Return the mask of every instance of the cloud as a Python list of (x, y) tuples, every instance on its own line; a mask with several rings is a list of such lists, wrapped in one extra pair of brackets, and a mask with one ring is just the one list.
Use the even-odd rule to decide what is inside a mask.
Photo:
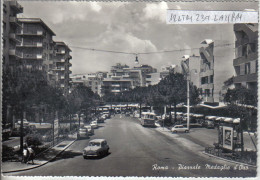
[(92, 9), (93, 10), (97, 12), (98, 12), (103, 8), (96, 2), (90, 2), (90, 5)]
[(168, 8), (168, 4), (166, 2), (162, 2), (160, 3), (147, 3), (145, 8), (143, 10), (145, 18), (150, 19), (154, 19), (159, 20), (163, 22), (165, 22), (166, 16), (166, 12)]

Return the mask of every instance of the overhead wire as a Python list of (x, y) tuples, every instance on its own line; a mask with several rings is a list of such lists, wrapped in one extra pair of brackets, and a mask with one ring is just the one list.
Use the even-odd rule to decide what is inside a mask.
[[(178, 52), (190, 50), (198, 50), (202, 47), (197, 48), (199, 47), (193, 48), (188, 48), (168, 50), (158, 51), (142, 52), (130, 52), (120, 51), (110, 50), (100, 49), (84, 47), (76, 46), (69, 46), (72, 48), (81, 49), (91, 51), (103, 52), (108, 53), (122, 54), (135, 55), (143, 55), (156, 54), (167, 53)], [(225, 47), (230, 46), (236, 44), (234, 43), (229, 43), (225, 44), (215, 45), (214, 48), (223, 47)]]

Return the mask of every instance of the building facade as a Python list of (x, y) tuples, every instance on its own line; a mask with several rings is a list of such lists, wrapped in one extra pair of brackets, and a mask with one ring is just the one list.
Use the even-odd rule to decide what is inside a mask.
[(20, 50), (16, 48), (17, 44), (21, 43), (22, 39), (19, 35), (18, 37), (16, 33), (19, 27), (20, 29), (22, 25), (18, 22), (17, 15), (18, 14), (23, 12), (23, 7), (16, 1), (4, 1), (3, 6), (3, 68), (9, 68), (12, 72), (13, 70), (13, 66), (17, 66), (17, 64), (22, 58), (22, 54)]
[(172, 65), (165, 65), (161, 67), (160, 78), (161, 79), (163, 79), (171, 73), (182, 73), (182, 70), (180, 66), (174, 64)]
[(112, 93), (116, 94), (121, 93), (125, 91), (128, 91), (133, 88), (133, 81), (130, 79), (125, 79), (124, 77), (120, 76), (111, 76), (113, 77), (105, 78), (103, 81), (101, 91), (102, 89), (102, 95), (109, 94), (107, 93)]
[(54, 52), (52, 56), (51, 56), (53, 59), (53, 63), (50, 67), (52, 68), (52, 72), (50, 73), (55, 79), (55, 83), (56, 87), (61, 88), (63, 91), (64, 95), (66, 95), (69, 93), (70, 83), (70, 74), (73, 72), (69, 69), (72, 65), (70, 61), (72, 58), (72, 56), (70, 54), (71, 50), (64, 42), (60, 42), (56, 41), (55, 43), (54, 41)]
[(205, 40), (201, 42), (203, 43), (200, 44), (206, 44), (206, 47), (201, 47), (199, 50), (201, 60), (200, 65), (200, 86), (202, 101), (211, 103), (215, 102), (214, 95), (215, 94), (214, 91), (214, 43), (212, 40), (208, 39)]
[(146, 64), (142, 64), (142, 65), (134, 67), (133, 69), (138, 70), (140, 70), (142, 74), (141, 85), (139, 86), (143, 87), (146, 86), (146, 75), (152, 73), (156, 73), (157, 71), (157, 69), (152, 67), (152, 66)]
[(257, 74), (258, 48), (258, 24), (235, 24), (234, 27), (234, 31), (236, 39), (235, 44), (235, 59), (233, 60), (233, 64), (235, 71), (234, 83), (235, 87), (238, 87), (243, 86), (249, 89), (257, 91)]
[(154, 73), (150, 73), (146, 75), (146, 86), (153, 85), (155, 85), (159, 83), (161, 79), (160, 77), (160, 73), (158, 72)]
[(47, 74), (51, 74), (53, 63), (52, 57), (54, 44), (52, 37), (56, 35), (55, 34), (41, 19), (37, 18), (18, 18), (18, 22), (22, 24), (20, 28), (18, 28), (17, 35), (21, 38), (21, 42), (18, 43), (16, 47), (21, 53), (21, 62), (22, 62), (21, 66), (26, 69), (32, 70), (40, 70), (46, 72), (47, 80), (50, 82), (50, 76), (48, 75)]

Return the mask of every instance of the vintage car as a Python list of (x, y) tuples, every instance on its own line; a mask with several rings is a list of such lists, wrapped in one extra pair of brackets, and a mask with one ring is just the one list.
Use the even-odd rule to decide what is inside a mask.
[(88, 146), (83, 149), (83, 158), (85, 159), (89, 157), (99, 157), (104, 156), (109, 154), (109, 147), (106, 140), (104, 139), (94, 139), (89, 142)]
[(83, 127), (84, 128), (81, 128), (79, 129), (78, 138), (88, 138), (88, 129)]
[(93, 121), (90, 123), (90, 127), (91, 126), (94, 128), (98, 128), (98, 126), (97, 121)]
[(175, 125), (171, 130), (171, 132), (175, 133), (182, 132), (188, 133), (189, 131), (190, 130), (182, 125)]
[(89, 126), (84, 126), (84, 129), (85, 127), (88, 131), (88, 135), (94, 135), (94, 128), (92, 126), (88, 125)]

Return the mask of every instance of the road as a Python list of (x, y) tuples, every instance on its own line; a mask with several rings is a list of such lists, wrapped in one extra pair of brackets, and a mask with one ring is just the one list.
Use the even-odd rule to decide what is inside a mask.
[[(63, 153), (53, 161), (41, 167), (35, 169), (17, 173), (8, 174), (8, 175), (45, 176), (131, 176), (154, 176), (189, 177), (256, 177), (256, 172), (255, 168), (250, 168), (246, 170), (234, 170), (235, 164), (209, 157), (192, 148), (189, 143), (180, 143), (180, 140), (184, 134), (179, 134), (172, 138), (160, 132), (155, 128), (146, 128), (142, 127), (136, 118), (126, 117), (116, 116), (108, 119), (95, 130), (95, 135), (87, 139), (78, 140)], [(105, 138), (108, 142), (111, 152), (108, 156), (98, 159), (83, 159), (82, 154), (82, 150), (88, 143), (88, 141), (95, 138)], [(205, 167), (218, 168), (222, 167), (225, 169), (208, 169)], [(185, 167), (187, 169), (181, 169)]]

